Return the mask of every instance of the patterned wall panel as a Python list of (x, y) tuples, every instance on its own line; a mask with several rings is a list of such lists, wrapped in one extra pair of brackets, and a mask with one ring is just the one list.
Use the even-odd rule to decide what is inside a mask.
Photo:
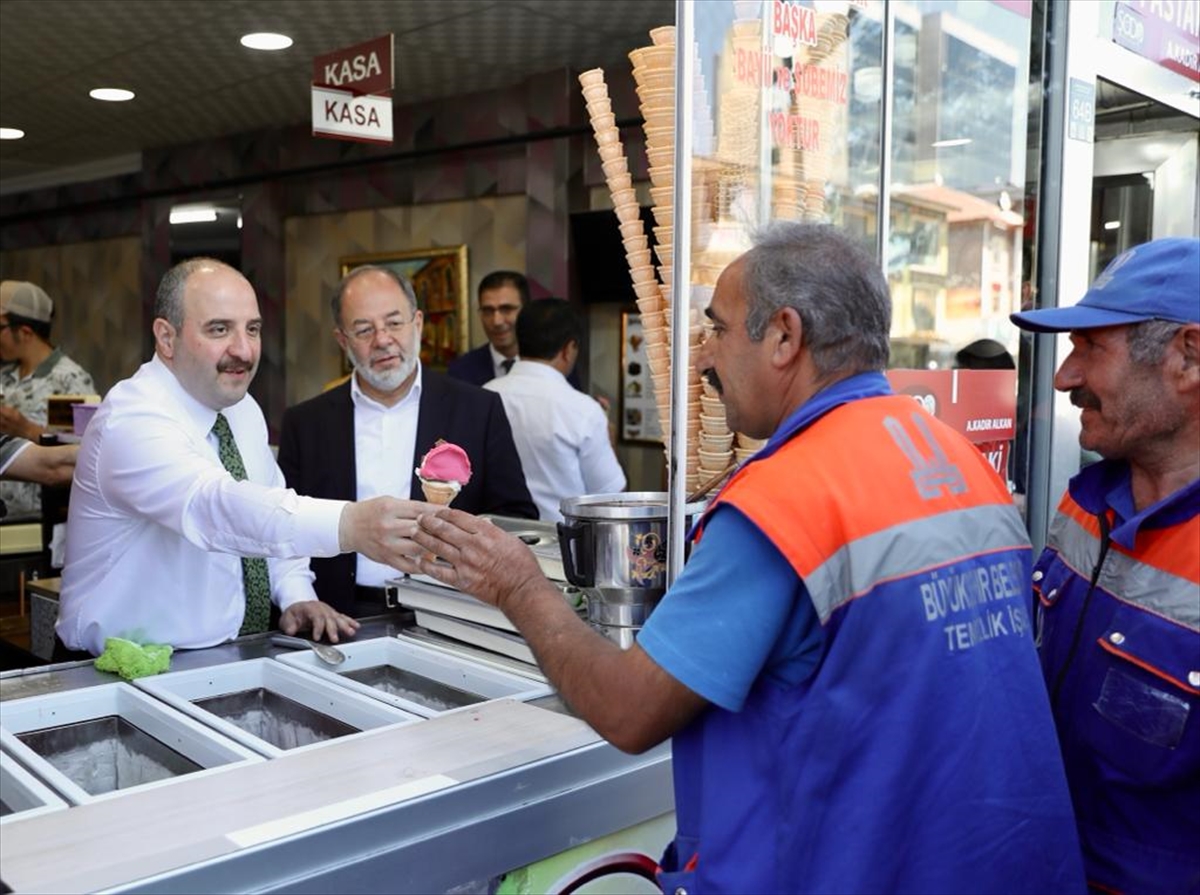
[[(154, 292), (170, 261), (170, 206), (240, 192), (243, 200), (243, 267), (259, 295), (269, 334), (253, 390), (274, 430), (286, 405), (307, 396), (338, 371), (340, 364), (324, 313), (324, 300), (296, 294), (297, 288), (327, 297), (336, 279), (339, 255), (461, 243), (469, 245), (472, 305), (479, 277), (500, 266), (528, 273), (536, 295), (570, 295), (570, 212), (588, 208), (583, 166), (588, 164), (587, 183), (595, 183), (599, 169), (595, 146), (587, 132), (552, 140), (525, 140), (526, 135), (573, 126), (586, 127), (576, 73), (560, 68), (510, 88), (396, 107), (397, 142), (388, 148), (314, 138), (305, 127), (252, 133), (146, 152), (142, 173), (0, 198), (1, 248), (34, 252), (33, 247), (83, 243), (76, 234), (129, 235), (140, 244), (140, 261), (133, 273), (138, 300), (127, 310), (130, 326), (113, 325), (113, 363), (103, 362), (105, 388), (127, 374), (128, 358), (145, 358), (152, 349), (150, 330)], [(611, 78), (614, 97), (633, 95), (631, 77), (617, 65)], [(70, 266), (94, 265), (93, 279), (106, 275), (105, 261), (84, 253)], [(471, 345), (484, 341), (477, 315), (471, 314)], [(644, 171), (644, 153), (630, 151), (630, 168)], [(393, 157), (412, 149), (444, 150), (413, 158)], [(489, 140), (498, 142), (468, 150), (452, 147)], [(296, 223), (305, 215), (313, 218), (312, 230)], [(146, 195), (161, 189), (176, 190), (172, 195)], [(278, 175), (307, 167), (312, 173)], [(294, 239), (306, 246), (297, 256)], [(323, 358), (314, 368), (309, 357)], [(314, 170), (323, 165), (349, 166)]]
[(273, 437), (286, 405), (285, 380), (285, 291), (286, 287), (284, 263), (283, 186), (277, 181), (261, 181), (242, 188), (241, 210), (243, 223), (242, 234), (241, 270), (255, 289), (264, 323), (261, 360), (251, 392), (264, 411)]
[(126, 237), (92, 242), (50, 246), (4, 252), (0, 257), (0, 269), (4, 278), (30, 280), (42, 286), (55, 302), (55, 317), (50, 338), (91, 374), (101, 395), (118, 381), (131, 375), (144, 359), (140, 341), (129, 334), (141, 328), (140, 237)]
[[(339, 258), (349, 255), (409, 250), (467, 243), (471, 297), (482, 275), (499, 268), (520, 269), (525, 266), (526, 197), (512, 196), (289, 218), (285, 221), (286, 347), (286, 393), (288, 406), (318, 394), (325, 384), (341, 374), (342, 359), (332, 333), (333, 325), (327, 302), (339, 279)], [(472, 345), (483, 341), (476, 319), (472, 321)]]

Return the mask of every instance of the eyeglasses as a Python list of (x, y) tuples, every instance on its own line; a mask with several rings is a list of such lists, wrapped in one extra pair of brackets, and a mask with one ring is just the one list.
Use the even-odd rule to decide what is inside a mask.
[(398, 338), (408, 325), (415, 319), (415, 315), (406, 320), (392, 319), (385, 321), (381, 329), (370, 325), (364, 325), (356, 327), (347, 334), (357, 342), (368, 344), (374, 341), (380, 331), (391, 338)]
[(497, 306), (488, 306), (480, 307), (479, 312), (481, 317), (504, 316), (512, 315), (518, 313), (521, 309), (521, 305), (501, 305)]

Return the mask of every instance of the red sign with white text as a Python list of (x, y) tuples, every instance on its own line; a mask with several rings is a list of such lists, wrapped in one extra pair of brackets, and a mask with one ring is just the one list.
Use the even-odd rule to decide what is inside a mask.
[(389, 33), (371, 40), (315, 57), (313, 63), (313, 85), (352, 92), (359, 95), (388, 93), (394, 88), (393, 35)]
[(1016, 372), (1012, 370), (898, 370), (887, 370), (887, 377), (895, 393), (909, 395), (923, 405), (927, 411), (976, 443), (1012, 439), (1015, 433), (1016, 393)]

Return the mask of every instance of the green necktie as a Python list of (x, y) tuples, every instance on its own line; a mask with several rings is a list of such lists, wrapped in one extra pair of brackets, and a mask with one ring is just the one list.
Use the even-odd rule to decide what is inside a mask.
[[(242, 557), (241, 561), (246, 604), (244, 619), (238, 635), (266, 632), (269, 628), (270, 608), (270, 582), (266, 559)], [(222, 464), (235, 480), (241, 481), (247, 478), (244, 465), (230, 426), (223, 414), (218, 413), (212, 430), (218, 440), (218, 452)]]

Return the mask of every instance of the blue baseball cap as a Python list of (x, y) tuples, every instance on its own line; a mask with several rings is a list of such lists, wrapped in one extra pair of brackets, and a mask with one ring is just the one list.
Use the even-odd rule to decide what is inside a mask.
[(1076, 306), (1049, 308), (1010, 314), (1010, 319), (1020, 328), (1037, 332), (1060, 332), (1134, 324), (1154, 319), (1183, 323), (1200, 323), (1200, 238), (1163, 238), (1131, 248), (1113, 260)]

